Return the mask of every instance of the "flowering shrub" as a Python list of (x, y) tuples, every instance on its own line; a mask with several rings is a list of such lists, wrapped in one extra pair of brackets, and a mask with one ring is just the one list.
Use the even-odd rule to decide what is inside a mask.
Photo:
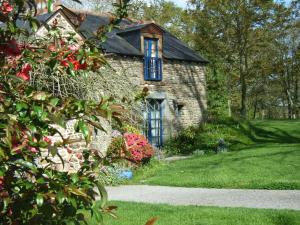
[(108, 158), (112, 161), (118, 160), (121, 159), (127, 159), (127, 160), (136, 164), (144, 163), (148, 161), (154, 154), (154, 150), (152, 145), (150, 144), (145, 136), (141, 134), (133, 133), (126, 133), (122, 135), (120, 131), (114, 130), (112, 133), (112, 142), (108, 150), (107, 154)]
[(147, 161), (149, 159), (154, 155), (154, 150), (151, 144), (149, 144), (149, 143), (145, 136), (141, 135), (142, 134), (129, 133), (125, 133), (124, 135), (125, 141), (129, 155), (129, 156), (133, 161), (138, 163)]
[[(54, 76), (60, 74), (75, 76), (81, 74), (82, 70), (91, 70), (98, 67), (103, 61), (103, 55), (93, 47), (85, 43), (79, 49), (75, 49), (72, 42), (61, 45), (58, 31), (54, 25), (51, 38), (42, 40), (30, 39), (27, 31), (17, 27), (17, 20), (21, 19), (29, 23), (33, 31), (37, 29), (38, 23), (30, 10), (34, 8), (36, 4), (31, 0), (19, 0), (17, 1), (0, 1), (0, 22), (6, 26), (0, 26), (0, 224), (7, 225), (48, 224), (46, 225), (87, 224), (86, 215), (81, 212), (87, 210), (96, 221), (101, 222), (103, 212), (111, 213), (111, 208), (105, 206), (107, 197), (103, 184), (99, 182), (99, 174), (97, 168), (105, 162), (98, 152), (88, 147), (91, 136), (89, 127), (93, 126), (102, 129), (98, 117), (117, 118), (120, 114), (121, 108), (109, 100), (102, 99), (98, 102), (79, 100), (71, 97), (63, 98), (56, 97), (46, 91), (38, 91), (27, 82), (36, 71), (38, 65), (45, 67), (46, 76)], [(64, 136), (53, 125), (65, 127), (67, 122), (74, 119), (78, 121), (75, 127), (76, 131), (81, 133), (87, 144), (83, 153), (75, 155), (82, 161), (81, 169), (76, 173), (59, 172), (53, 168), (54, 163), (50, 158), (56, 156), (60, 157), (58, 148), (66, 148), (69, 152), (68, 145), (77, 141)], [(56, 135), (60, 135), (62, 141), (53, 143), (50, 137)], [(96, 196), (95, 187), (98, 187), (101, 197), (101, 201), (95, 202)], [(42, 149), (48, 149), (48, 156), (42, 157)], [(24, 39), (29, 43), (21, 44), (20, 38)], [(44, 161), (46, 166), (39, 165), (39, 161)], [(120, 12), (125, 13), (122, 5)]]

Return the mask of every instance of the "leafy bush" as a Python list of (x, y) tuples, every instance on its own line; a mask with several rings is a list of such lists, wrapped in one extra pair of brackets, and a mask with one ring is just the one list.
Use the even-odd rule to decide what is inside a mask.
[(145, 136), (140, 134), (129, 133), (125, 133), (124, 136), (127, 148), (128, 154), (129, 152), (128, 157), (133, 161), (137, 163), (147, 163), (154, 154), (154, 150), (152, 145), (150, 144)]
[(218, 146), (218, 142), (223, 139), (229, 150), (234, 150), (239, 148), (244, 147), (252, 143), (250, 130), (249, 125), (246, 121), (242, 121), (231, 118), (227, 118), (222, 120), (216, 120), (203, 124), (198, 127), (192, 127), (188, 128), (183, 131), (177, 136), (169, 140), (165, 144), (164, 149), (168, 155), (187, 154), (191, 154), (196, 151), (200, 151), (202, 150), (206, 152), (213, 151), (217, 151)]
[[(103, 212), (111, 213), (111, 208), (106, 206), (107, 195), (102, 183), (99, 182), (99, 167), (106, 162), (97, 151), (89, 148), (92, 126), (102, 130), (99, 117), (104, 117), (109, 119), (118, 117), (121, 107), (113, 104), (111, 100), (102, 99), (97, 102), (76, 99), (71, 97), (58, 98), (44, 91), (38, 91), (29, 84), (39, 65), (43, 65), (46, 76), (51, 77), (58, 74), (66, 76), (76, 76), (83, 75), (85, 70), (91, 70), (99, 68), (103, 62), (104, 57), (92, 43), (84, 43), (79, 50), (73, 48), (69, 43), (62, 45), (61, 41), (68, 41), (61, 38), (54, 23), (48, 32), (55, 37), (46, 40), (29, 38), (27, 30), (23, 30), (16, 25), (19, 19), (28, 22), (34, 32), (38, 26), (38, 21), (32, 16), (35, 2), (30, 0), (19, 0), (17, 1), (0, 1), (0, 23), (5, 26), (0, 26), (0, 142), (0, 224), (6, 225), (11, 224), (19, 225), (36, 224), (55, 225), (78, 224), (87, 224), (87, 218), (82, 212), (87, 210), (98, 223), (102, 222)], [(55, 162), (51, 159), (57, 155), (64, 162), (58, 151), (59, 147), (68, 149), (68, 145), (78, 142), (60, 133), (58, 127), (66, 127), (66, 122), (70, 120), (77, 120), (75, 127), (76, 132), (80, 132), (86, 141), (86, 147), (81, 155), (77, 156), (81, 158), (81, 168), (75, 173), (61, 172), (55, 169)], [(127, 0), (118, 10), (118, 15), (126, 15)], [(60, 136), (61, 141), (52, 143), (50, 137), (56, 135)], [(101, 202), (95, 202), (97, 194), (101, 196)], [(100, 36), (105, 35), (105, 29), (112, 29), (111, 28), (103, 28)], [(26, 40), (25, 44), (19, 43), (22, 38)], [(47, 156), (43, 156), (44, 149), (48, 152)], [(99, 194), (94, 190), (98, 186)], [(116, 17), (114, 21), (120, 19)], [(49, 0), (49, 4), (53, 2)]]
[[(122, 137), (122, 133), (120, 136), (116, 136), (112, 138), (112, 141), (107, 151), (107, 157), (112, 161), (114, 161), (121, 158), (124, 158), (126, 149), (125, 141), (123, 135)], [(115, 133), (115, 131), (112, 132)]]

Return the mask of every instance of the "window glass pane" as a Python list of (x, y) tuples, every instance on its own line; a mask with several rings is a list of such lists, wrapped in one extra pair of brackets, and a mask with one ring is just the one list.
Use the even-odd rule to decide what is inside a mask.
[(157, 42), (158, 44), (157, 40), (153, 40), (152, 42), (152, 46), (150, 47), (152, 47), (151, 52), (151, 57), (156, 57), (157, 55)]

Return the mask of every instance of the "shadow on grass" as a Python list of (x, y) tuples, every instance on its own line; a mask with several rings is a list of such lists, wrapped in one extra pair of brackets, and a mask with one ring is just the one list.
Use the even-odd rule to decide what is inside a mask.
[[(269, 130), (258, 127), (250, 122), (247, 123), (248, 129), (243, 126), (241, 126), (238, 128), (233, 128), (241, 132), (252, 140), (253, 142), (258, 143), (300, 143), (300, 138), (292, 135), (288, 132), (284, 130), (277, 127), (269, 127), (268, 126)], [(270, 128), (272, 129), (271, 131)]]
[(276, 225), (293, 225), (297, 224), (295, 218), (285, 215), (278, 215), (277, 217), (273, 218), (273, 223)]

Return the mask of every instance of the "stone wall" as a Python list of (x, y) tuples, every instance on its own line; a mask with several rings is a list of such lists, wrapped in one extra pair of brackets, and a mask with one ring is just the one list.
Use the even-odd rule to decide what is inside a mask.
[[(55, 125), (54, 126), (63, 136), (64, 139), (76, 140), (76, 142), (72, 144), (68, 144), (66, 148), (58, 148), (58, 155), (52, 156), (51, 153), (51, 147), (48, 149), (42, 149), (42, 159), (47, 157), (54, 162), (54, 169), (61, 171), (72, 173), (77, 172), (81, 165), (83, 161), (82, 154), (83, 150), (88, 149), (92, 149), (98, 151), (101, 155), (105, 155), (108, 147), (111, 142), (111, 131), (112, 133), (110, 122), (103, 118), (99, 118), (102, 125), (105, 131), (92, 129), (91, 131), (93, 134), (91, 143), (87, 144), (84, 139), (82, 134), (75, 132), (74, 126), (77, 120), (68, 121), (65, 128)], [(62, 137), (58, 134), (54, 135), (56, 136), (49, 137), (53, 145), (58, 142), (62, 142)], [(41, 161), (40, 164), (46, 166), (45, 162)], [(61, 163), (63, 159), (64, 163)]]
[[(84, 38), (78, 33), (77, 33), (75, 28), (69, 21), (65, 15), (59, 10), (47, 22), (48, 25), (53, 26), (55, 22), (60, 27), (64, 29), (60, 29), (60, 31), (62, 34), (62, 36), (69, 36), (70, 33), (75, 33), (75, 34), (74, 38), (80, 42), (81, 40), (82, 42)], [(36, 35), (36, 36), (45, 37), (48, 33), (48, 29), (44, 26), (42, 26), (37, 30)]]
[(207, 107), (206, 96), (205, 67), (199, 63), (164, 59), (163, 64), (163, 77), (162, 81), (145, 81), (143, 74), (143, 58), (139, 57), (126, 57), (113, 55), (108, 58), (109, 63), (115, 70), (123, 71), (124, 75), (128, 78), (134, 87), (140, 87), (140, 91), (146, 86), (149, 90), (149, 98), (163, 98), (163, 134), (166, 138), (176, 133), (183, 128), (199, 124), (204, 118), (204, 114)]

